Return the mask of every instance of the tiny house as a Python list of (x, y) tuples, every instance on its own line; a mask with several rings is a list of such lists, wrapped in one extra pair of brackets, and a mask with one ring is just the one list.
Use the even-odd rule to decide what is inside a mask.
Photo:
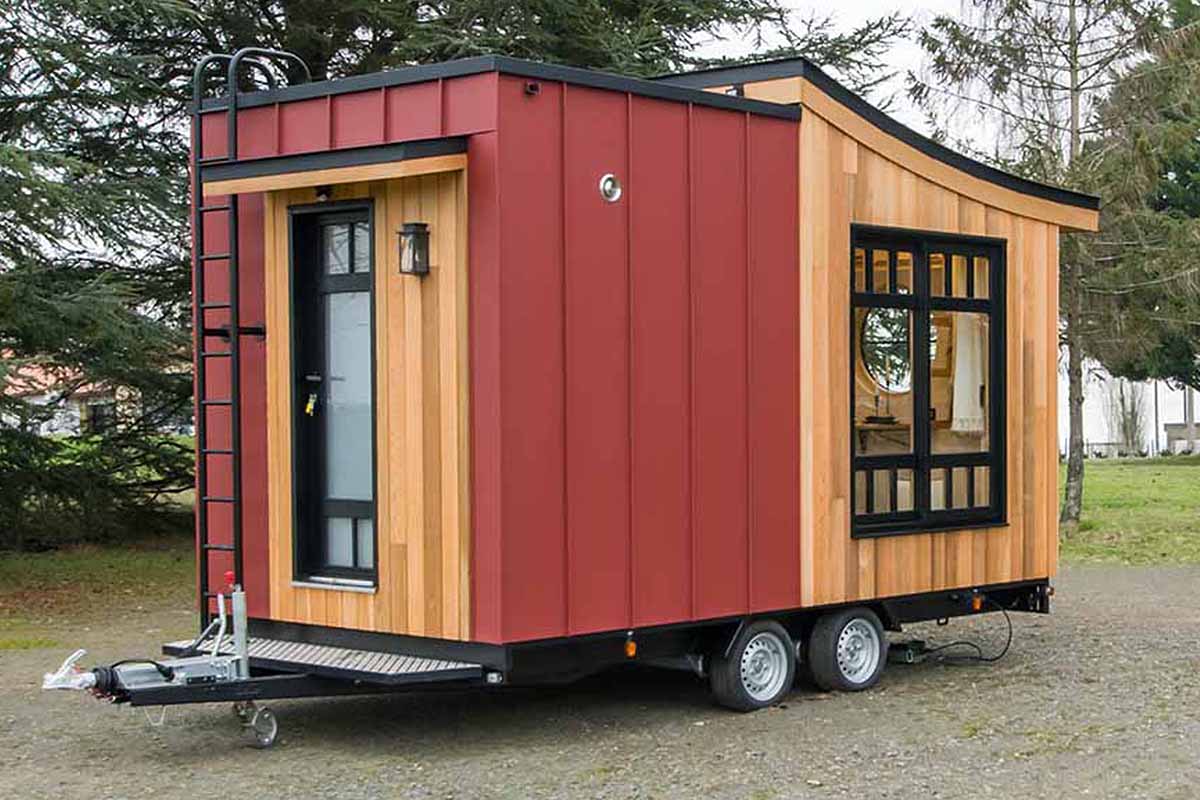
[[(196, 101), (194, 189), (199, 561), (206, 622), (227, 573), (245, 590), (252, 666), (387, 683), (370, 655), (438, 659), (496, 685), (571, 676), (624, 660), (687, 664), (710, 677), (719, 701), (744, 710), (774, 702), (789, 688), (798, 660), (826, 688), (863, 689), (877, 680), (888, 650), (884, 628), (998, 609), (1046, 612), (1057, 559), (1055, 430), (1059, 231), (1097, 229), (1098, 199), (1023, 179), (962, 156), (890, 119), (801, 58), (642, 80), (500, 57), (479, 58), (239, 93), (235, 57), (226, 94)], [(289, 643), (352, 653), (358, 666), (287, 657)]]

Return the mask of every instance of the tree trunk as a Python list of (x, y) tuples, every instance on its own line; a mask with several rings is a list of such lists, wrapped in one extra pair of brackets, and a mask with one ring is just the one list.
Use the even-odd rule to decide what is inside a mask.
[[(1067, 370), (1068, 374), (1069, 436), (1066, 482), (1059, 523), (1065, 527), (1065, 533), (1070, 534), (1079, 522), (1083, 498), (1084, 451), (1083, 418), (1083, 403), (1084, 399), (1082, 337), (1079, 332), (1080, 301), (1076, 292), (1069, 294), (1065, 334), (1068, 356)], [(1078, 267), (1071, 267), (1071, 273), (1077, 272)]]
[(1191, 453), (1196, 453), (1196, 431), (1194, 407), (1194, 391), (1192, 387), (1186, 386), (1184, 392), (1184, 412), (1185, 434), (1187, 441), (1187, 448)]
[[(1069, 535), (1078, 524), (1082, 508), (1084, 461), (1083, 409), (1083, 360), (1081, 327), (1082, 319), (1082, 265), (1077, 262), (1069, 267), (1064, 276), (1069, 282), (1062, 292), (1068, 303), (1065, 335), (1068, 352), (1069, 408), (1069, 440), (1066, 482), (1060, 520)], [(1071, 0), (1069, 12), (1070, 122), (1069, 163), (1073, 163), (1078, 156), (1081, 147), (1078, 30), (1076, 15), (1076, 0)]]

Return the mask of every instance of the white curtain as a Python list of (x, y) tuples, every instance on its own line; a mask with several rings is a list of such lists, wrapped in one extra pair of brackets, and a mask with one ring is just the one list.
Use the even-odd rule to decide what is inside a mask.
[(979, 434), (985, 432), (985, 409), (983, 401), (983, 388), (986, 382), (986, 327), (981, 315), (969, 313), (954, 314), (954, 357), (952, 381), (953, 389), (951, 430), (957, 433)]

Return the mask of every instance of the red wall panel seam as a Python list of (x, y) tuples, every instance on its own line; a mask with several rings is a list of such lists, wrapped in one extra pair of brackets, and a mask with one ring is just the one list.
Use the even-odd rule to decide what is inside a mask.
[(626, 383), (627, 405), (626, 433), (627, 497), (626, 511), (627, 519), (627, 609), (626, 624), (632, 626), (636, 616), (634, 605), (634, 578), (636, 567), (633, 540), (634, 512), (633, 508), (634, 486), (634, 378), (634, 337), (632, 260), (633, 240), (632, 220), (633, 188), (633, 100), (631, 94), (626, 93), (626, 200), (625, 217), (626, 239), (626, 309), (627, 345), (626, 368), (628, 378)]
[(696, 215), (696, 157), (695, 140), (696, 136), (695, 107), (688, 103), (688, 357), (688, 433), (688, 531), (691, 547), (688, 554), (690, 577), (689, 588), (690, 605), (689, 614), (692, 619), (696, 619), (696, 378), (696, 295), (695, 291)]
[(743, 442), (746, 462), (746, 593), (745, 608), (748, 613), (754, 606), (754, 545), (755, 523), (754, 482), (754, 460), (750, 456), (750, 415), (755, 411), (750, 399), (750, 382), (754, 373), (754, 343), (751, 338), (754, 327), (754, 238), (750, 234), (750, 222), (753, 217), (750, 212), (750, 113), (743, 115), (742, 138), (742, 189), (745, 199), (742, 205), (743, 236), (745, 236), (746, 326), (745, 356), (746, 362), (745, 382), (746, 408)]
[(387, 87), (380, 87), (379, 91), (380, 117), (380, 144), (388, 142), (388, 94)]
[(446, 88), (444, 79), (439, 78), (437, 82), (438, 114), (438, 132), (439, 136), (445, 136), (446, 128), (446, 124), (445, 111), (446, 107), (445, 96)]
[(569, 394), (568, 321), (568, 257), (567, 224), (568, 217), (567, 159), (567, 104), (568, 84), (562, 83), (560, 95), (560, 201), (559, 230), (563, 272), (560, 284), (560, 300), (562, 309), (560, 335), (563, 368), (561, 398), (563, 412), (562, 449), (562, 511), (564, 608), (563, 635), (569, 635), (573, 630), (573, 615), (571, 586), (572, 540), (570, 533), (569, 492), (569, 433), (570, 421), (568, 411)]

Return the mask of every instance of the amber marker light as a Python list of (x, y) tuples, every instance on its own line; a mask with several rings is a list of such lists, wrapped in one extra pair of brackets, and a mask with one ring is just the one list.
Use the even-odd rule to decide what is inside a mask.
[(631, 659), (635, 657), (637, 652), (637, 645), (636, 641), (630, 638), (625, 641), (624, 649), (626, 657)]
[(971, 605), (973, 612), (978, 612), (982, 610), (983, 604), (983, 595), (977, 594), (972, 597)]

